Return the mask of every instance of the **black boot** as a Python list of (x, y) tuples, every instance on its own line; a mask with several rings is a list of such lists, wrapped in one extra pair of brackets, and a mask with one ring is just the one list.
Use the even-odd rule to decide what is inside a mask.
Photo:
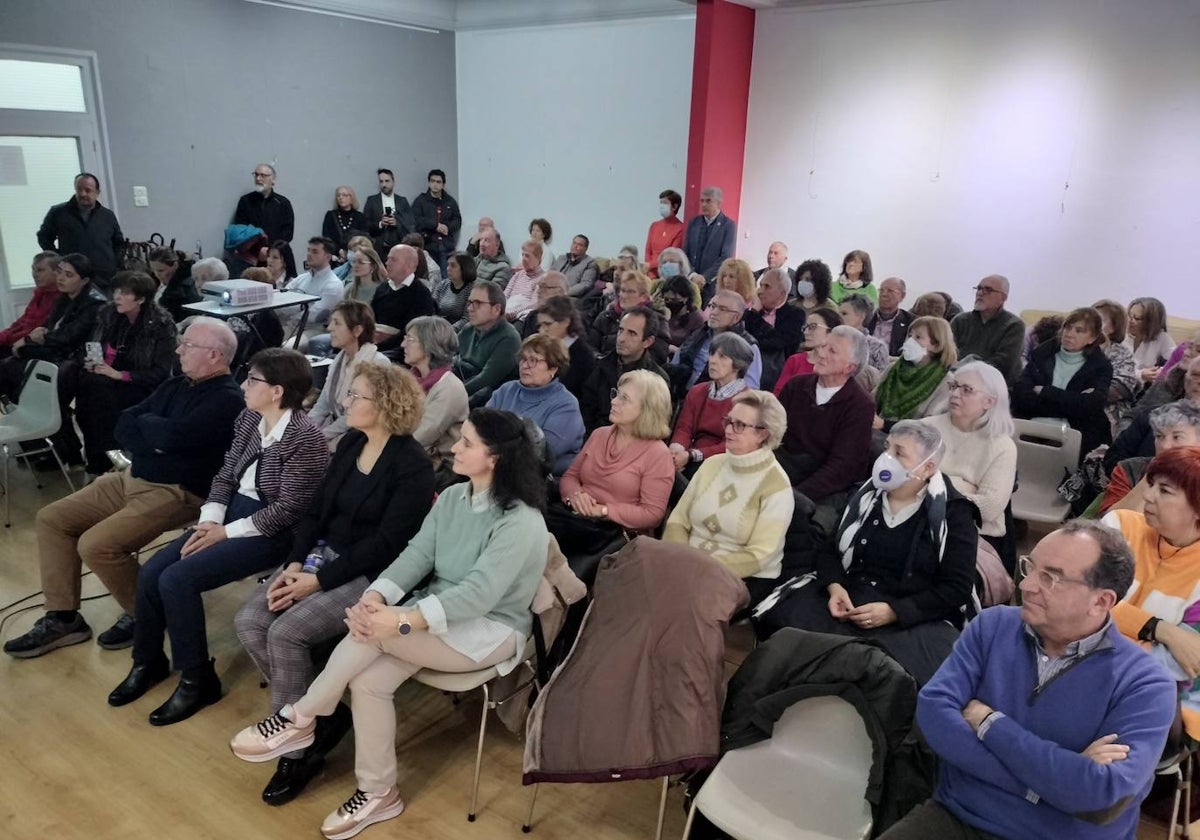
[(140, 698), (152, 687), (165, 679), (170, 673), (169, 661), (160, 653), (153, 661), (144, 664), (134, 663), (128, 675), (108, 696), (108, 705), (116, 707), (123, 706)]
[(331, 715), (317, 717), (316, 722), (314, 743), (308, 748), (308, 755), (319, 756), (322, 760), (345, 736), (353, 728), (353, 721), (351, 711), (344, 703), (339, 702)]
[(313, 753), (310, 747), (302, 757), (296, 758), (283, 757), (279, 759), (277, 769), (262, 792), (262, 799), (266, 804), (277, 806), (291, 801), (302, 792), (308, 782), (320, 772), (324, 763), (324, 757)]
[(221, 684), (214, 667), (214, 660), (210, 659), (208, 663), (198, 668), (184, 670), (175, 691), (167, 701), (149, 715), (150, 725), (163, 726), (172, 724), (185, 720), (206, 706), (217, 702), (221, 697)]

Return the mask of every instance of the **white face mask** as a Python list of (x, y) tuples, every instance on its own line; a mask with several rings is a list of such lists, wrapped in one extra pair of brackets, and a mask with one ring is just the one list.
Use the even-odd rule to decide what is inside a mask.
[(671, 210), (671, 205), (668, 203), (659, 203), (659, 214), (661, 218), (667, 218), (672, 215)]
[(912, 476), (912, 472), (925, 463), (929, 458), (924, 459), (911, 470), (906, 469), (894, 455), (889, 452), (885, 451), (876, 459), (872, 469), (871, 479), (872, 483), (879, 491), (892, 491), (897, 489), (907, 482)]
[(904, 360), (914, 364), (924, 360), (929, 353), (914, 337), (908, 337), (901, 347), (901, 355)]
[(796, 293), (799, 298), (804, 299), (812, 296), (815, 290), (813, 284), (807, 280), (801, 280), (796, 283)]
[(671, 262), (664, 262), (659, 264), (659, 274), (661, 278), (668, 279), (680, 275), (680, 267), (677, 263)]

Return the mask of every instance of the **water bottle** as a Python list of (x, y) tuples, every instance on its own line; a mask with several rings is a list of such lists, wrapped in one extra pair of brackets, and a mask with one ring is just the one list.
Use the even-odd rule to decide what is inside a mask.
[(303, 562), (301, 571), (305, 573), (316, 574), (324, 565), (326, 561), (326, 540), (319, 540), (315, 548), (308, 554)]

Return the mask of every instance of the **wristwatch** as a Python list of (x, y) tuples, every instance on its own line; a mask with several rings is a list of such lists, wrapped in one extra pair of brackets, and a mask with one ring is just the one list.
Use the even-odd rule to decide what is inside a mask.
[(1138, 636), (1138, 641), (1156, 642), (1156, 632), (1160, 619), (1156, 617), (1151, 617), (1143, 626), (1139, 631)]
[(398, 625), (398, 633), (403, 636), (410, 634), (413, 628), (407, 617), (401, 619)]

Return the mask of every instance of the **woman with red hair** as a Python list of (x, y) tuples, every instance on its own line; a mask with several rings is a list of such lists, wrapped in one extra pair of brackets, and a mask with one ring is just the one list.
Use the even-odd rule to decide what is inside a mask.
[[(1161, 645), (1192, 679), (1200, 675), (1200, 635), (1193, 628), (1200, 623), (1200, 446), (1183, 446), (1164, 451), (1152, 460), (1147, 470), (1144, 513), (1121, 509), (1107, 514), (1101, 522), (1121, 531), (1135, 557), (1135, 580), (1125, 598), (1112, 609), (1112, 617), (1122, 634), (1131, 639)], [(1200, 739), (1200, 712), (1184, 707), (1183, 720), (1188, 736)]]

